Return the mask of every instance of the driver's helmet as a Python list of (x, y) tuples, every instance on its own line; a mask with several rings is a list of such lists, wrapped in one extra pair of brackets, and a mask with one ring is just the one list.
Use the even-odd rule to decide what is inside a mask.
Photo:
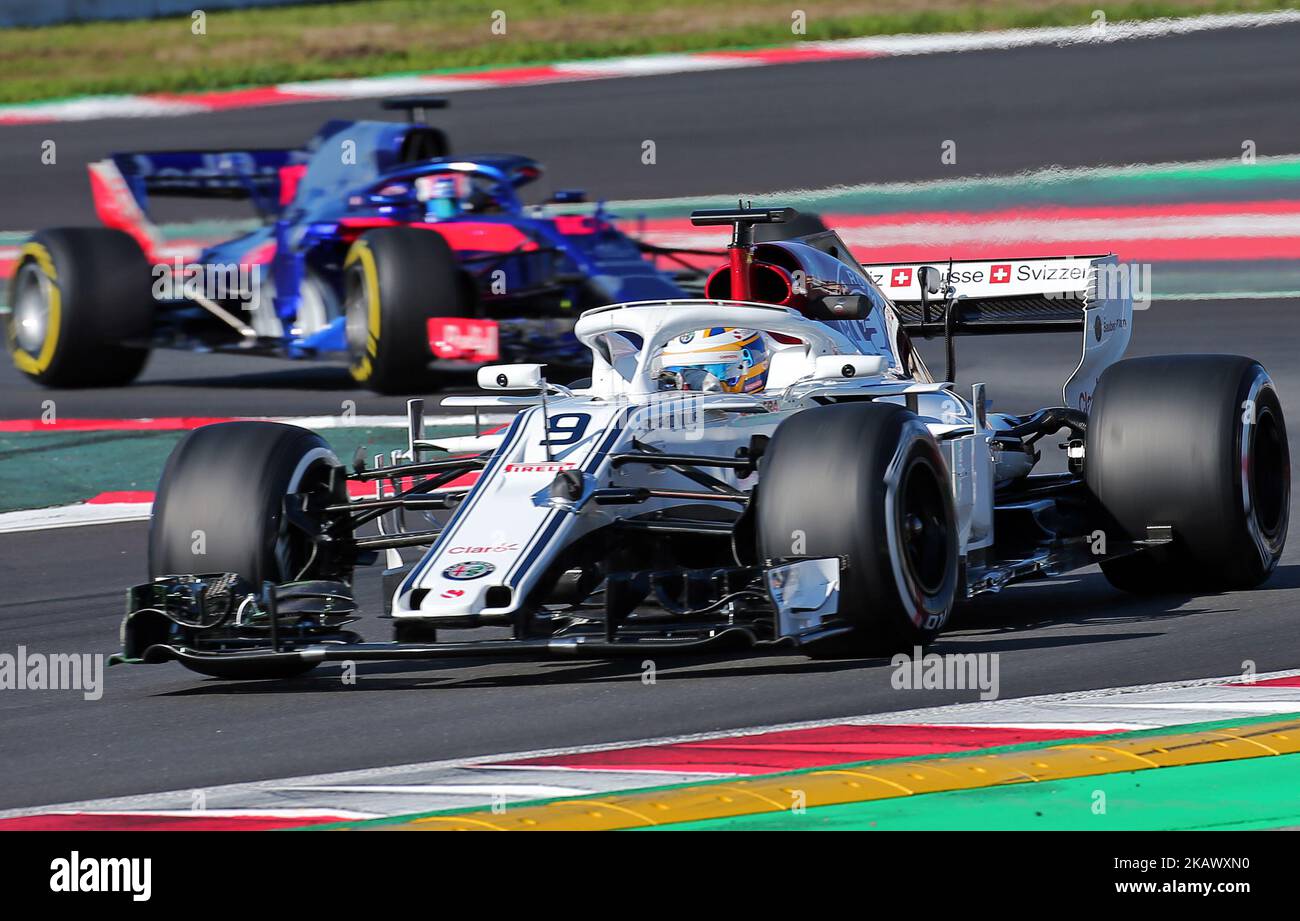
[(427, 219), (433, 220), (453, 218), (460, 214), (463, 203), (469, 199), (473, 191), (471, 177), (462, 173), (452, 172), (420, 177), (416, 181), (416, 186), (419, 197), (425, 204)]
[(730, 393), (748, 393), (760, 391), (765, 386), (770, 360), (770, 352), (764, 335), (759, 331), (727, 327), (714, 327), (681, 335), (669, 343), (662, 355), (662, 370), (679, 382), (680, 389), (699, 390), (718, 390)]

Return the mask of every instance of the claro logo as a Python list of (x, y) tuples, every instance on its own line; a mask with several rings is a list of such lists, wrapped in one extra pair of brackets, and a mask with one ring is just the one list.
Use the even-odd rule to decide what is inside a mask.
[(449, 549), (448, 553), (452, 555), (471, 554), (504, 553), (518, 551), (519, 547), (517, 543), (500, 543), (500, 544), (484, 546), (455, 546)]
[(69, 858), (57, 858), (50, 863), (51, 872), (50, 887), (53, 892), (130, 892), (134, 901), (140, 902), (149, 900), (151, 896), (151, 858), (105, 858), (81, 857), (78, 851), (71, 851)]

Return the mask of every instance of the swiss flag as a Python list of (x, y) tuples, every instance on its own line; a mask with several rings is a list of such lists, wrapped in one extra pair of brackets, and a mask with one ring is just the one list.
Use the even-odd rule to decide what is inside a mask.
[(990, 270), (990, 283), (1008, 283), (1011, 279), (1011, 264), (993, 264)]
[(911, 285), (912, 275), (912, 268), (898, 268), (892, 271), (890, 283), (892, 287), (905, 287)]

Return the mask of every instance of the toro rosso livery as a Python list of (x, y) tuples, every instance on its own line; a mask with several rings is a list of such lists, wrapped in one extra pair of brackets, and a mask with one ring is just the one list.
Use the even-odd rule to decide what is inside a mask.
[[(119, 661), (179, 662), (199, 672), (230, 678), (292, 676), (325, 661), (495, 655), (613, 655), (720, 647), (800, 648), (817, 655), (882, 653), (926, 643), (942, 630), (958, 600), (1099, 562), (1110, 582), (1129, 591), (1214, 590), (1259, 584), (1276, 566), (1286, 537), (1290, 478), (1283, 413), (1268, 373), (1251, 358), (1205, 354), (1120, 360), (1131, 334), (1132, 302), (1097, 283), (1116, 263), (1114, 256), (894, 266), (859, 266), (833, 231), (755, 244), (755, 226), (792, 220), (790, 209), (696, 212), (695, 223), (733, 225), (728, 262), (710, 276), (702, 299), (660, 299), (590, 309), (577, 321), (576, 336), (591, 353), (591, 378), (568, 388), (548, 383), (539, 364), (497, 365), (478, 372), (485, 395), (445, 398), (444, 403), (519, 410), (506, 430), (440, 446), (424, 438), (421, 401), (411, 401), (409, 449), (389, 465), (344, 467), (319, 437), (302, 429), (267, 423), (232, 423), (195, 430), (174, 450), (160, 484), (149, 541), (150, 581), (130, 590)], [(1064, 375), (1061, 404), (1017, 415), (990, 412), (984, 384), (955, 388), (956, 339), (973, 333), (1067, 331), (1083, 344), (1078, 365)], [(353, 568), (383, 556), (392, 642), (365, 642), (356, 632)], [(911, 346), (915, 336), (944, 338), (947, 368), (937, 377)], [(1059, 438), (1069, 463), (1063, 472), (1035, 473), (1043, 438)], [(1068, 289), (996, 273), (1021, 264), (1080, 281)], [(447, 642), (440, 630), (484, 627), (482, 640)], [(902, 297), (888, 298), (871, 278), (887, 274)], [(349, 498), (348, 482), (372, 484), (373, 496)], [(197, 529), (206, 535), (205, 553), (194, 553)]]
[[(431, 386), (438, 373), (503, 360), (574, 361), (586, 355), (572, 334), (573, 320), (586, 307), (637, 299), (681, 297), (696, 275), (675, 253), (639, 243), (617, 230), (601, 206), (583, 214), (561, 213), (584, 198), (579, 190), (558, 191), (545, 206), (524, 206), (518, 190), (542, 176), (540, 163), (518, 155), (451, 156), (444, 132), (422, 123), (329, 121), (303, 149), (125, 152), (90, 165), (91, 185), (103, 227), (41, 230), (24, 246), (13, 277), (7, 339), (14, 365), (30, 377), (49, 386), (113, 386), (132, 381), (154, 347), (261, 353), (293, 358), (346, 356), (354, 379), (378, 391), (411, 391)], [(170, 196), (248, 200), (264, 220), (260, 227), (189, 256), (165, 241), (148, 216), (151, 199)], [(419, 113), (444, 101), (419, 97), (387, 100), (385, 106)]]

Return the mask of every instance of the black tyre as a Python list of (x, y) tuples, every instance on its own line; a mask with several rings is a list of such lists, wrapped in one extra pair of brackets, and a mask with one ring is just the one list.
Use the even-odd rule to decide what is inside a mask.
[(1139, 593), (1250, 588), (1263, 582), (1275, 568), (1284, 547), (1289, 518), (1290, 460), (1284, 417), (1273, 383), (1262, 366), (1247, 357), (1220, 355), (1180, 355), (1130, 359), (1111, 366), (1102, 375), (1092, 403), (1087, 432), (1085, 466), (1087, 485), (1124, 539), (1143, 539), (1148, 525), (1172, 525), (1173, 543), (1102, 562), (1103, 572), (1115, 587)]
[(350, 367), (353, 379), (379, 393), (427, 392), (438, 386), (439, 376), (428, 368), (433, 356), (429, 347), (428, 322), (433, 317), (472, 317), (473, 289), (445, 238), (433, 231), (394, 226), (366, 231), (351, 247), (345, 261), (344, 300)]
[[(317, 577), (350, 577), (350, 571), (338, 571), (339, 562), (321, 554), (303, 532), (285, 520), (284, 500), (288, 493), (318, 491), (342, 502), (346, 497), (340, 477), (331, 493), (330, 470), (340, 464), (329, 446), (316, 434), (298, 427), (266, 422), (230, 422), (198, 428), (181, 440), (169, 457), (158, 488), (149, 535), (149, 578), (167, 575), (232, 572), (259, 586), (264, 581), (279, 583)], [(233, 661), (184, 664), (196, 671), (224, 678), (272, 678), (307, 672), (314, 664), (297, 661), (265, 663)]]
[(958, 530), (945, 462), (929, 430), (914, 414), (895, 404), (863, 402), (820, 407), (798, 412), (777, 429), (762, 458), (755, 524), (760, 559), (841, 556), (848, 562), (841, 575), (840, 614), (853, 628), (853, 633), (809, 647), (814, 654), (886, 654), (930, 642), (946, 623), (958, 594)]
[(15, 366), (28, 377), (44, 385), (58, 388), (122, 386), (137, 378), (150, 353), (142, 344), (152, 334), (153, 308), (150, 267), (138, 243), (125, 232), (102, 228), (61, 228), (38, 232), (23, 246), (10, 286), (11, 311), (5, 321), (6, 343)]

